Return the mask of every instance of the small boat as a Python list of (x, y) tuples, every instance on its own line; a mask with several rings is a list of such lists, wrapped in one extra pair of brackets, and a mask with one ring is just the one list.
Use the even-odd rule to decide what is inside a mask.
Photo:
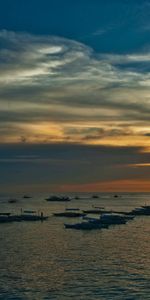
[(150, 206), (148, 205), (144, 205), (144, 206), (137, 208), (133, 209), (130, 213), (132, 215), (137, 215), (135, 216), (142, 215), (150, 215)]
[(24, 195), (23, 197), (24, 199), (28, 199), (32, 198), (32, 197), (28, 195)]
[(1, 214), (0, 217), (0, 223), (8, 223), (16, 221), (16, 222), (21, 221), (20, 216), (16, 215), (12, 215), (9, 213), (10, 214), (6, 213), (5, 214)]
[(97, 195), (92, 195), (93, 200), (94, 199), (98, 199), (100, 197)]
[(84, 221), (80, 223), (70, 224), (64, 224), (65, 228), (80, 229), (85, 230), (100, 229), (107, 228), (112, 225), (115, 225), (126, 224), (126, 222), (133, 218), (131, 218), (127, 216), (123, 216), (112, 214), (103, 214), (99, 219), (84, 217), (89, 221)]
[(68, 217), (72, 218), (79, 217), (83, 217), (85, 214), (81, 212), (66, 211), (64, 212), (53, 213), (54, 216), (59, 217)]
[(16, 203), (18, 200), (14, 198), (10, 198), (8, 201), (8, 203)]
[(43, 212), (39, 213), (41, 214), (36, 214), (36, 211), (32, 210), (24, 210), (23, 213), (22, 212), (20, 216), (21, 220), (26, 221), (43, 221), (48, 219), (48, 216), (44, 216)]
[(145, 210), (150, 210), (150, 205), (143, 205), (142, 208), (147, 209)]
[(53, 201), (64, 202), (68, 201), (67, 202), (72, 200), (67, 196), (57, 196), (53, 195), (55, 196), (49, 196), (51, 197), (44, 199), (47, 201)]
[(30, 221), (44, 221), (48, 219), (48, 216), (44, 216), (42, 212), (41, 213), (40, 215), (29, 213), (23, 213), (19, 215), (12, 215), (9, 213), (4, 213), (0, 215), (0, 223), (8, 223), (13, 222)]
[(116, 193), (114, 196), (114, 198), (118, 198), (119, 197)]
[(107, 213), (111, 213), (112, 211), (102, 209), (98, 208), (94, 209), (84, 210), (82, 211), (86, 214), (100, 214)]
[(37, 212), (33, 210), (25, 210), (22, 212), (29, 214), (35, 214)]
[(83, 223), (69, 224), (64, 224), (65, 228), (70, 229), (85, 230), (101, 229), (108, 228), (108, 227), (107, 223), (106, 225), (104, 224), (93, 222), (81, 222)]
[(100, 214), (101, 212), (101, 210), (99, 209), (90, 209), (86, 210), (83, 210), (83, 213), (88, 214)]
[(104, 207), (102, 206), (96, 206), (92, 205), (93, 208), (98, 209), (104, 209)]
[(12, 213), (8, 212), (0, 212), (0, 217), (1, 215), (4, 216), (8, 216)]
[(102, 214), (100, 218), (100, 222), (103, 224), (114, 225), (124, 224), (130, 219), (126, 216), (122, 216), (121, 214), (121, 216), (117, 214)]
[(23, 221), (43, 221), (48, 219), (48, 216), (38, 215), (24, 214), (23, 213), (20, 217), (22, 222)]

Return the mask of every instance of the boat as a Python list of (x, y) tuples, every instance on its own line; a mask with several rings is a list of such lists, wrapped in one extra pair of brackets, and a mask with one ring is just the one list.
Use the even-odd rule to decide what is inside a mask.
[(102, 209), (98, 208), (94, 209), (84, 210), (82, 211), (86, 214), (100, 214), (107, 213), (111, 213), (112, 211)]
[(112, 225), (115, 225), (126, 224), (126, 222), (134, 218), (131, 216), (121, 216), (117, 214), (108, 213), (106, 214), (102, 214), (99, 219), (94, 218), (90, 218), (86, 216), (82, 217), (87, 220), (79, 223), (71, 224), (64, 224), (65, 228), (80, 229), (85, 230), (100, 229), (107, 228)]
[(21, 220), (26, 221), (43, 221), (48, 219), (48, 216), (44, 216), (43, 212), (41, 212), (37, 214), (35, 210), (25, 210), (22, 212), (21, 210), (21, 214), (20, 216)]
[(61, 217), (68, 217), (72, 218), (79, 217), (83, 217), (85, 214), (81, 212), (70, 211), (67, 211), (63, 212), (53, 213), (54, 216)]
[(100, 197), (97, 195), (92, 195), (93, 200), (94, 199), (98, 199)]
[(86, 210), (83, 210), (83, 213), (88, 214), (100, 214), (101, 212), (101, 210), (99, 209), (90, 209)]
[(104, 207), (102, 206), (96, 206), (92, 205), (93, 208), (96, 209), (104, 209)]
[(22, 214), (20, 217), (22, 222), (23, 221), (43, 221), (48, 219), (48, 216), (38, 215), (27, 214)]
[(1, 212), (0, 219), (0, 223), (8, 223), (13, 222), (30, 221), (44, 221), (48, 219), (48, 216), (44, 216), (42, 211), (40, 215), (30, 213), (26, 213), (24, 212), (19, 215), (15, 215), (8, 213), (4, 213), (2, 214)]
[(65, 228), (70, 229), (85, 230), (101, 229), (108, 228), (108, 227), (107, 223), (106, 225), (99, 222), (100, 223), (92, 222), (80, 222), (82, 223), (68, 224), (64, 224)]
[(27, 214), (35, 214), (37, 212), (34, 210), (24, 210), (23, 212)]
[(47, 201), (51, 201), (66, 202), (71, 201), (71, 199), (67, 196), (57, 196), (53, 195), (55, 196), (51, 196), (45, 199)]
[(24, 195), (23, 197), (24, 199), (28, 199), (32, 198), (32, 197), (28, 195)]
[(18, 200), (14, 198), (11, 198), (8, 200), (9, 201), (7, 202), (12, 204), (17, 202)]
[(125, 224), (130, 218), (127, 217), (129, 216), (125, 216), (117, 214), (111, 214), (113, 213), (109, 214), (108, 213), (106, 214), (102, 214), (100, 217), (100, 222), (104, 224), (113, 225)]
[(0, 217), (0, 223), (8, 223), (16, 221), (16, 222), (20, 222), (21, 220), (20, 216), (18, 215), (11, 215), (11, 213), (3, 213), (5, 214), (1, 214)]
[(0, 212), (0, 217), (1, 215), (4, 216), (8, 216), (12, 213), (8, 212)]
[(150, 206), (149, 205), (146, 205), (142, 206), (138, 208), (133, 209), (130, 213), (132, 215), (137, 215), (135, 216), (142, 215), (150, 215)]

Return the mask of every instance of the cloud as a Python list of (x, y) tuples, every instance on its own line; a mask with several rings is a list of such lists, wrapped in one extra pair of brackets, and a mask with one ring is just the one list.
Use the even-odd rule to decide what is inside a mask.
[[(50, 126), (55, 124), (57, 128), (57, 133), (55, 132), (56, 140), (71, 140), (74, 135), (81, 137), (81, 142), (104, 137), (125, 136), (130, 134), (118, 125), (114, 126), (109, 124), (122, 122), (127, 123), (131, 122), (133, 126), (139, 122), (146, 127), (150, 117), (150, 74), (146, 66), (150, 60), (150, 52), (129, 54), (103, 54), (94, 52), (91, 48), (81, 43), (68, 39), (52, 36), (38, 36), (25, 33), (17, 33), (4, 30), (0, 32), (0, 110), (1, 136), (3, 141), (10, 140), (22, 141), (22, 136), (27, 140), (29, 135), (29, 140), (38, 140), (43, 133), (43, 141), (48, 141), (54, 137)], [(73, 135), (71, 132), (72, 124), (75, 129), (78, 126), (87, 128), (86, 130)], [(96, 126), (98, 128), (96, 132), (88, 133), (85, 131)], [(38, 124), (42, 128), (46, 125), (45, 130), (40, 134)], [(131, 128), (130, 133), (135, 135), (135, 128)], [(38, 129), (32, 128), (34, 123)], [(70, 127), (70, 135), (66, 132)], [(144, 64), (142, 68), (138, 64), (140, 63)], [(48, 130), (48, 121), (50, 125)]]
[[(42, 144), (30, 145), (26, 143), (20, 144), (3, 144), (0, 149), (0, 185), (5, 185), (7, 181), (7, 186), (15, 185), (17, 186), (25, 184), (30, 186), (30, 184), (43, 185), (56, 185), (57, 187), (65, 184), (69, 185), (74, 184), (91, 184), (97, 182), (102, 183), (106, 181), (110, 181), (130, 179), (132, 180), (149, 179), (150, 175), (147, 165), (150, 159), (150, 154), (146, 153), (142, 153), (140, 147), (115, 147), (79, 145), (61, 143), (61, 144), (54, 143), (43, 145)], [(140, 165), (144, 166), (137, 173), (137, 167)]]

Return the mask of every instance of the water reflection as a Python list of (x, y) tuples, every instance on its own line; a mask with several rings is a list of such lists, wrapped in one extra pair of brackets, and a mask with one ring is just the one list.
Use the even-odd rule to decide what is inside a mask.
[[(0, 299), (54, 299), (65, 300), (70, 298), (75, 299), (148, 299), (149, 295), (149, 279), (150, 273), (149, 269), (150, 261), (149, 253), (150, 245), (149, 233), (150, 217), (139, 217), (125, 225), (115, 226), (108, 229), (88, 232), (65, 230), (63, 226), (64, 220), (51, 217), (46, 223), (25, 223), (1, 224), (0, 229), (0, 241), (1, 245), (0, 262)], [(57, 203), (50, 206), (39, 199), (38, 203), (33, 201), (25, 207), (31, 208), (41, 207), (44, 212), (60, 210)], [(125, 206), (125, 199), (122, 204), (122, 199), (117, 199), (118, 208)], [(89, 203), (80, 202), (79, 206), (89, 207)], [(108, 207), (112, 207), (112, 200), (107, 200)], [(65, 207), (61, 206), (62, 210)]]

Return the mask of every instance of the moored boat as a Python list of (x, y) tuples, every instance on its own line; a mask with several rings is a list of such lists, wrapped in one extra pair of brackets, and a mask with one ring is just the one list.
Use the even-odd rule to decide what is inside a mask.
[(25, 194), (23, 197), (25, 199), (29, 199), (33, 197), (30, 196)]
[(150, 206), (149, 205), (145, 205), (134, 209), (129, 213), (132, 215), (136, 215), (136, 216), (140, 215), (144, 215), (149, 216), (150, 214)]
[(71, 199), (67, 196), (57, 196), (53, 195), (55, 196), (51, 196), (45, 199), (47, 201), (55, 201), (58, 202), (56, 201), (60, 202), (71, 201)]
[(93, 222), (80, 222), (82, 223), (68, 224), (64, 224), (65, 228), (72, 229), (82, 230), (86, 230), (99, 229), (108, 228), (108, 227), (107, 223), (106, 225), (104, 224)]
[(70, 211), (67, 211), (63, 212), (53, 213), (54, 216), (61, 217), (72, 217), (72, 218), (85, 216), (85, 214), (81, 212)]

